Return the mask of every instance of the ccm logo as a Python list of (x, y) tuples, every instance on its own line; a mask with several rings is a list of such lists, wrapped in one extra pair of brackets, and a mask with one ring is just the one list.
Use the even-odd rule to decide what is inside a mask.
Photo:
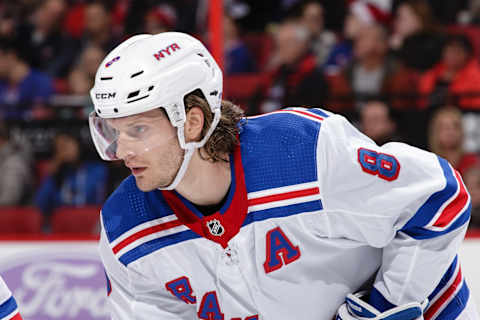
[(114, 98), (116, 96), (116, 92), (112, 92), (114, 93), (96, 93), (95, 95), (96, 99), (107, 99)]
[(163, 58), (165, 58), (167, 54), (167, 56), (169, 56), (174, 52), (177, 50), (181, 49), (177, 43), (174, 43), (168, 46), (164, 49), (159, 50), (158, 52), (153, 54), (154, 57), (159, 61)]

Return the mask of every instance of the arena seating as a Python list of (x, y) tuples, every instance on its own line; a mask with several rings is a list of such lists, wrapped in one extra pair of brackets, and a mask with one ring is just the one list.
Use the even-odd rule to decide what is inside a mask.
[(41, 231), (43, 221), (43, 217), (37, 208), (28, 206), (24, 207), (2, 207), (0, 210), (0, 234), (13, 234), (40, 233)]
[(54, 211), (51, 219), (52, 231), (53, 234), (63, 233), (78, 234), (97, 234), (99, 231), (99, 214), (102, 207), (96, 206), (72, 207), (65, 207), (67, 206), (58, 208)]

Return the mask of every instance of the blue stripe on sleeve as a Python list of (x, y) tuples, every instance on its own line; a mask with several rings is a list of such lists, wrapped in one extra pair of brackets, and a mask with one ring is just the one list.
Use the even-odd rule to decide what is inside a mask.
[(469, 206), (461, 216), (448, 228), (442, 231), (434, 231), (423, 228), (426, 225), (431, 221), (442, 205), (452, 197), (459, 187), (458, 183), (448, 163), (445, 159), (438, 157), (439, 162), (446, 180), (446, 184), (443, 189), (431, 195), (415, 214), (400, 231), (402, 231), (408, 235), (416, 239), (426, 239), (435, 237), (449, 232), (459, 227), (469, 220), (470, 215), (471, 203)]
[(315, 200), (311, 201), (300, 203), (279, 207), (277, 207), (261, 210), (248, 213), (244, 221), (242, 226), (245, 226), (249, 224), (254, 222), (261, 221), (273, 218), (280, 218), (290, 216), (307, 212), (319, 211), (323, 209), (323, 206), (321, 200)]
[(427, 239), (436, 237), (450, 232), (458, 228), (466, 223), (470, 219), (471, 203), (469, 206), (455, 222), (448, 228), (442, 231), (434, 231), (426, 229), (419, 227), (413, 227), (409, 230), (401, 230), (410, 236), (416, 239)]
[(370, 292), (369, 299), (369, 304), (371, 305), (381, 312), (384, 312), (395, 307), (397, 307), (385, 299), (383, 295), (382, 295), (374, 286)]
[(3, 318), (9, 315), (17, 309), (17, 304), (13, 296), (10, 297), (10, 298), (6, 300), (3, 304), (0, 305), (0, 318)]
[(140, 245), (129, 251), (124, 254), (119, 258), (120, 262), (127, 266), (127, 265), (136, 260), (140, 258), (164, 247), (179, 243), (191, 239), (199, 238), (201, 236), (190, 230), (186, 230), (181, 232), (158, 238), (151, 240)]

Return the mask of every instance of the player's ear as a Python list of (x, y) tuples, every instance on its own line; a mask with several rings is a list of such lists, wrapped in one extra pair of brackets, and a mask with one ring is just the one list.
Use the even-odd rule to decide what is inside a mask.
[(186, 115), (186, 119), (184, 127), (185, 137), (186, 142), (200, 141), (202, 137), (201, 135), (204, 124), (204, 115), (202, 109), (199, 107), (194, 106), (188, 111)]

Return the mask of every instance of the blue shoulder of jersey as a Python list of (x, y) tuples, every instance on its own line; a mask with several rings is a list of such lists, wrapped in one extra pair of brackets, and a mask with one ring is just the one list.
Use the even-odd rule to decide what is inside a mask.
[(318, 138), (322, 123), (330, 114), (319, 109), (313, 108), (289, 108), (258, 116), (249, 117), (245, 123), (240, 136), (242, 152), (242, 163), (244, 168), (248, 193), (262, 190), (317, 181), (317, 150)]
[(105, 203), (102, 209), (102, 218), (105, 231), (110, 243), (129, 230), (143, 223), (166, 216), (173, 214), (163, 198), (160, 191), (156, 190), (148, 192), (142, 191), (137, 187), (134, 176), (128, 176), (110, 196)]

